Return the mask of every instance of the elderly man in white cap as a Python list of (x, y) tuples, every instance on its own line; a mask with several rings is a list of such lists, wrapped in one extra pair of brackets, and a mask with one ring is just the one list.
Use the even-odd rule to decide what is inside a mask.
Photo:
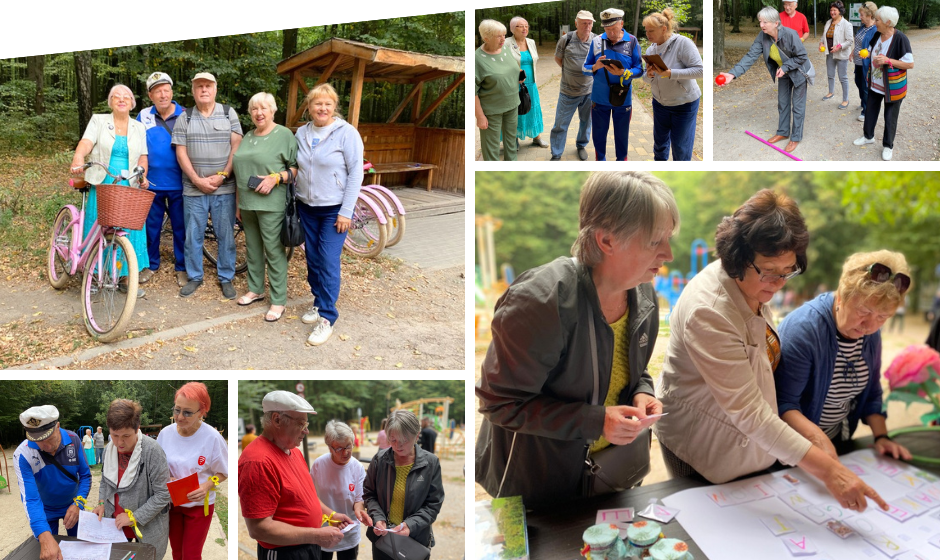
[(207, 223), (210, 215), (217, 244), (217, 274), (224, 299), (231, 300), (237, 296), (232, 283), (235, 272), (236, 251), (234, 237), (236, 204), (232, 157), (240, 144), (243, 132), (234, 108), (216, 102), (217, 86), (216, 79), (211, 73), (203, 72), (195, 75), (191, 83), (196, 107), (185, 110), (173, 129), (172, 143), (176, 148), (176, 156), (183, 174), (185, 237), (184, 253), (188, 281), (179, 291), (181, 297), (190, 297), (203, 283), (203, 248)]
[(586, 150), (591, 132), (591, 94), (593, 83), (593, 76), (587, 76), (581, 69), (595, 35), (592, 31), (594, 20), (592, 13), (586, 10), (580, 10), (575, 19), (576, 30), (568, 33), (558, 39), (554, 57), (556, 64), (562, 67), (561, 80), (554, 124), (550, 135), (551, 161), (561, 160), (566, 143), (567, 131), (573, 115), (577, 109), (579, 117), (579, 126), (576, 142), (577, 153), (580, 160), (587, 160), (588, 154)]
[(806, 40), (809, 35), (809, 29), (807, 19), (805, 15), (796, 10), (797, 4), (797, 0), (783, 0), (784, 11), (779, 13), (781, 24), (785, 27), (789, 28), (796, 32), (799, 37), (801, 42)]
[(31, 530), (40, 543), (40, 560), (62, 560), (62, 555), (54, 536), (58, 534), (59, 519), (63, 520), (68, 536), (77, 536), (79, 510), (78, 503), (87, 498), (91, 485), (91, 474), (82, 449), (82, 443), (76, 433), (63, 429), (59, 425), (59, 412), (53, 405), (31, 407), (21, 414), (19, 418), (26, 431), (26, 439), (16, 449), (13, 456), (14, 468), (20, 492), (20, 497), (25, 509)]
[(165, 214), (169, 216), (173, 232), (174, 265), (177, 283), (181, 288), (188, 280), (186, 273), (184, 251), (185, 233), (182, 174), (174, 149), (171, 144), (173, 128), (185, 109), (173, 100), (173, 80), (167, 73), (153, 72), (146, 80), (148, 95), (153, 105), (142, 110), (136, 118), (145, 126), (148, 151), (148, 178), (151, 182), (150, 189), (155, 195), (146, 223), (149, 268), (141, 272), (138, 280), (142, 283), (147, 282), (159, 268), (161, 259), (160, 252), (160, 242)]
[(610, 8), (601, 12), (601, 22), (605, 32), (593, 39), (582, 69), (584, 74), (594, 76), (591, 97), (593, 103), (592, 114), (593, 141), (596, 161), (606, 161), (607, 134), (613, 119), (616, 161), (627, 161), (629, 132), (632, 113), (632, 79), (643, 74), (642, 60), (638, 40), (623, 29), (623, 11), (615, 8)]
[(258, 541), (257, 560), (314, 560), (319, 558), (321, 547), (335, 547), (343, 537), (341, 529), (354, 522), (348, 516), (332, 510), (319, 499), (306, 463), (300, 451), (295, 449), (307, 435), (307, 414), (317, 414), (312, 406), (303, 398), (287, 391), (273, 391), (263, 398), (263, 433), (243, 451), (238, 463), (238, 483), (240, 506), (250, 536)]

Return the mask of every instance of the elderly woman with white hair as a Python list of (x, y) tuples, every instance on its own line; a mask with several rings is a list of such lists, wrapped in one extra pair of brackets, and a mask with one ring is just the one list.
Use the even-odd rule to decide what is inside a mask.
[[(91, 161), (107, 165), (109, 174), (118, 175), (124, 170), (130, 170), (137, 166), (148, 167), (146, 132), (143, 124), (129, 117), (130, 111), (136, 107), (135, 96), (127, 86), (119, 84), (113, 86), (108, 95), (108, 105), (111, 109), (111, 114), (93, 114), (74, 153), (70, 169), (72, 173), (80, 173), (88, 155)], [(101, 167), (93, 166), (85, 170), (85, 180), (91, 185), (85, 210), (83, 238), (87, 236), (97, 219), (97, 201), (95, 185), (114, 182)], [(126, 230), (137, 257), (138, 267), (142, 270), (149, 267), (146, 233), (145, 229)], [(121, 276), (127, 276), (126, 266), (121, 268)], [(138, 289), (138, 297), (142, 297), (145, 291)], [(128, 185), (127, 180), (117, 184)], [(147, 188), (146, 178), (142, 187)]]
[(874, 131), (883, 102), (885, 107), (882, 160), (891, 161), (901, 103), (908, 92), (907, 70), (913, 69), (914, 61), (910, 41), (906, 36), (895, 28), (899, 18), (897, 9), (887, 6), (883, 6), (875, 12), (875, 25), (877, 30), (868, 44), (871, 60), (871, 70), (868, 77), (869, 90), (862, 137), (855, 140), (854, 144), (858, 146), (874, 143)]
[(517, 132), (520, 83), (520, 63), (515, 59), (506, 43), (506, 28), (501, 22), (487, 19), (480, 22), (479, 31), (483, 44), (475, 51), (475, 115), (480, 134), (482, 154), (485, 161), (497, 161), (499, 157), (499, 149), (500, 137), (503, 141), (503, 160), (514, 162), (517, 158)]
[(270, 93), (259, 92), (249, 100), (248, 110), (255, 128), (246, 134), (233, 157), (233, 167), (236, 179), (237, 212), (244, 227), (247, 252), (248, 278), (248, 291), (236, 302), (243, 307), (264, 299), (265, 276), (266, 268), (271, 294), (271, 305), (264, 318), (267, 322), (277, 321), (283, 313), (287, 302), (287, 277), (288, 261), (280, 236), (284, 216), (288, 182), (292, 181), (297, 171), (298, 143), (293, 133), (285, 127), (274, 122), (274, 115), (277, 109), (275, 99)]
[(431, 548), (434, 544), (432, 526), (441, 509), (444, 498), (440, 463), (435, 455), (422, 449), (417, 443), (421, 428), (416, 415), (409, 410), (396, 410), (389, 416), (386, 430), (390, 447), (379, 451), (370, 462), (366, 476), (363, 496), (374, 526), (367, 530), (367, 536), (373, 543), (372, 558), (376, 560), (392, 560), (376, 547), (375, 542), (392, 528), (397, 527), (397, 534), (412, 538), (425, 547)]
[(744, 73), (757, 61), (762, 58), (773, 80), (778, 81), (778, 127), (776, 133), (767, 140), (770, 144), (790, 139), (784, 150), (792, 153), (802, 139), (805, 114), (807, 87), (809, 80), (815, 73), (802, 42), (796, 32), (782, 25), (779, 14), (775, 8), (766, 6), (757, 15), (761, 31), (744, 57), (727, 73), (720, 73), (725, 79), (725, 86)]
[(539, 137), (543, 130), (543, 118), (540, 105), (536, 69), (539, 58), (535, 42), (528, 37), (529, 25), (526, 19), (517, 15), (510, 20), (510, 29), (512, 36), (505, 40), (512, 55), (526, 75), (525, 82), (531, 98), (531, 109), (524, 115), (519, 115), (517, 119), (517, 141), (531, 136), (533, 145), (544, 148), (550, 145)]
[(646, 172), (594, 172), (581, 190), (579, 232), (570, 257), (562, 257), (521, 274), (497, 302), (491, 328), (493, 337), (482, 366), (482, 376), (476, 388), (483, 420), (476, 446), (476, 479), (494, 498), (521, 495), (526, 507), (541, 508), (585, 496), (581, 486), (586, 458), (594, 461), (601, 452), (615, 453), (648, 468), (649, 446), (648, 431), (642, 419), (663, 412), (647, 369), (659, 331), (658, 301), (650, 283), (664, 263), (672, 261), (670, 239), (679, 229), (679, 213), (673, 194), (662, 181)]
[[(363, 485), (366, 473), (360, 462), (352, 459), (352, 450), (355, 440), (355, 434), (347, 424), (336, 420), (330, 420), (325, 427), (325, 442), (330, 452), (317, 458), (311, 466), (310, 473), (319, 498), (328, 506), (335, 511), (357, 519), (366, 526), (372, 526), (372, 521), (365, 508), (363, 497)], [(343, 539), (335, 546), (322, 548), (319, 560), (330, 560), (335, 551), (338, 560), (354, 560), (358, 555), (361, 531), (352, 530), (345, 533)]]

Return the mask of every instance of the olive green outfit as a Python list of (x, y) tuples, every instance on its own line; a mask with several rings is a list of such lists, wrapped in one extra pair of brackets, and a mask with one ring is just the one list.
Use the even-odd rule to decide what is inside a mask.
[(233, 159), (233, 168), (236, 179), (238, 206), (244, 230), (247, 250), (248, 278), (248, 290), (256, 294), (263, 295), (266, 264), (271, 305), (287, 305), (287, 274), (288, 262), (285, 249), (280, 240), (280, 234), (284, 218), (287, 188), (283, 183), (273, 188), (269, 194), (263, 195), (248, 188), (248, 181), (251, 176), (265, 176), (297, 166), (296, 159), (298, 148), (295, 136), (284, 126), (276, 125), (267, 135), (259, 136), (252, 130), (245, 135)]
[(475, 70), (476, 94), (479, 98), (481, 108), (488, 121), (488, 129), (480, 129), (481, 146), (482, 154), (485, 161), (498, 161), (500, 136), (502, 135), (504, 156), (505, 161), (515, 161), (517, 157), (516, 151), (519, 96), (519, 79), (520, 65), (513, 57), (508, 44), (504, 44), (500, 54), (494, 55), (486, 53), (481, 45), (475, 52)]

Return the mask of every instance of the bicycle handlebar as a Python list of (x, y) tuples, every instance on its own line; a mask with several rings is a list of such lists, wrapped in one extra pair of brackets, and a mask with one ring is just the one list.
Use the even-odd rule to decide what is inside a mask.
[(144, 179), (144, 168), (141, 166), (136, 166), (132, 171), (124, 170), (118, 175), (112, 174), (107, 166), (99, 162), (91, 161), (80, 166), (83, 171), (95, 166), (101, 167), (108, 176), (117, 181), (127, 180), (129, 183), (131, 179), (136, 179), (138, 189), (139, 188)]

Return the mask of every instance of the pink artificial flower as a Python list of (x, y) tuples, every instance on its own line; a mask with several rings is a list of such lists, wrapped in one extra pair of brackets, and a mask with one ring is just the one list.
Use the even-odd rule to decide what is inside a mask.
[(885, 372), (885, 376), (888, 380), (891, 389), (903, 387), (911, 383), (919, 384), (929, 380), (929, 373), (928, 366), (933, 368), (935, 372), (940, 372), (940, 353), (925, 344), (908, 346), (897, 355)]

